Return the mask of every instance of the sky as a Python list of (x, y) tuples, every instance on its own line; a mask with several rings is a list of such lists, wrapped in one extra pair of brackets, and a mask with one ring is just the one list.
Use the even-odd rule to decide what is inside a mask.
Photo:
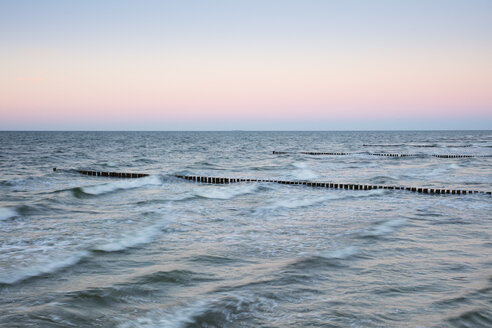
[(83, 0), (0, 0), (0, 130), (363, 130), (492, 129), (492, 1), (488, 0), (216, 0)]

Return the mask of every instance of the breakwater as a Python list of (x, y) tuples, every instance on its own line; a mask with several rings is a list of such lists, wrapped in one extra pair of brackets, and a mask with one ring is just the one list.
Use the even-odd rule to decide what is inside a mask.
[(439, 158), (464, 158), (485, 157), (491, 157), (486, 155), (476, 155), (454, 154), (432, 154), (428, 155), (422, 154), (415, 154), (393, 153), (357, 153), (335, 152), (295, 152), (277, 151), (273, 151), (273, 154), (280, 155), (293, 154), (316, 155), (340, 156), (353, 155), (358, 155), (362, 154), (374, 156), (399, 157), (418, 157), (429, 156)]
[[(227, 184), (245, 182), (256, 182), (273, 183), (289, 185), (302, 185), (312, 187), (333, 189), (356, 190), (371, 190), (375, 189), (402, 190), (418, 193), (431, 194), (450, 194), (454, 195), (477, 194), (487, 194), (491, 196), (492, 192), (488, 191), (467, 190), (443, 188), (430, 188), (405, 186), (385, 185), (342, 183), (327, 182), (307, 181), (295, 181), (271, 179), (237, 178), (201, 176), (189, 175), (175, 175), (175, 177), (195, 182), (213, 184)], [(127, 178), (140, 178), (148, 176), (150, 174), (140, 173), (110, 172), (97, 171), (76, 170), (76, 172), (86, 175), (93, 176)], [(55, 167), (52, 171), (58, 171)]]

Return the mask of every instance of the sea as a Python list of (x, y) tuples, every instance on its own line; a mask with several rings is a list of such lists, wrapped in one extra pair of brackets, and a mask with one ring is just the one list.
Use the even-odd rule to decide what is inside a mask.
[[(239, 131), (219, 132), (0, 132), (0, 327), (438, 327), (492, 327), (492, 196), (485, 194), (428, 194), (386, 189), (360, 190), (333, 189), (265, 182), (245, 182), (229, 184), (207, 184), (180, 179), (178, 175), (326, 182), (492, 191), (492, 131), (262, 132)], [(136, 179), (81, 175), (77, 170), (144, 173), (150, 176)], [(309, 155), (301, 152), (344, 152), (348, 155)], [(374, 152), (416, 155), (401, 157), (373, 156)], [(475, 157), (443, 158), (432, 155), (471, 155)]]

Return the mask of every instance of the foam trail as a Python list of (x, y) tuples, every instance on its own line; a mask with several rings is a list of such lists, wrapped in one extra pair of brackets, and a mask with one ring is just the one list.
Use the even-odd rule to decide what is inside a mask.
[(163, 184), (159, 176), (154, 175), (152, 176), (137, 179), (125, 180), (121, 180), (108, 183), (89, 186), (83, 187), (81, 189), (84, 193), (94, 195), (99, 195), (116, 191), (116, 190), (133, 189), (142, 187), (148, 185), (158, 185)]
[(207, 188), (199, 190), (195, 193), (196, 195), (204, 198), (217, 199), (227, 200), (241, 195), (253, 193), (258, 189), (258, 184), (240, 184), (238, 185), (231, 185)]
[(15, 209), (8, 207), (0, 207), (0, 221), (7, 220), (11, 218), (19, 215), (17, 211)]
[(10, 272), (6, 275), (0, 275), (0, 284), (15, 284), (22, 281), (35, 277), (56, 272), (63, 269), (67, 268), (76, 264), (89, 255), (89, 252), (85, 251), (83, 251), (67, 256), (58, 258), (39, 262), (31, 266), (21, 269), (14, 273)]

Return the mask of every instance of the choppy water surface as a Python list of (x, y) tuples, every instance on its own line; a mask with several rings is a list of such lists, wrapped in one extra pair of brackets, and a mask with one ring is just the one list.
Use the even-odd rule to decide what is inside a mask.
[[(492, 323), (492, 198), (488, 195), (429, 195), (393, 190), (335, 190), (264, 183), (244, 183), (228, 185), (204, 185), (174, 178), (175, 174), (327, 181), (341, 183), (383, 184), (492, 191), (492, 157), (436, 159), (428, 154), (459, 154), (492, 155), (492, 132), (233, 132), (0, 132), (0, 325), (7, 327), (388, 327), (490, 327)], [(151, 173), (149, 177), (131, 180), (84, 176), (70, 171), (52, 173), (52, 168)], [(352, 152), (347, 156), (273, 155), (272, 151)], [(421, 156), (401, 158), (369, 156), (369, 152), (412, 153)]]

